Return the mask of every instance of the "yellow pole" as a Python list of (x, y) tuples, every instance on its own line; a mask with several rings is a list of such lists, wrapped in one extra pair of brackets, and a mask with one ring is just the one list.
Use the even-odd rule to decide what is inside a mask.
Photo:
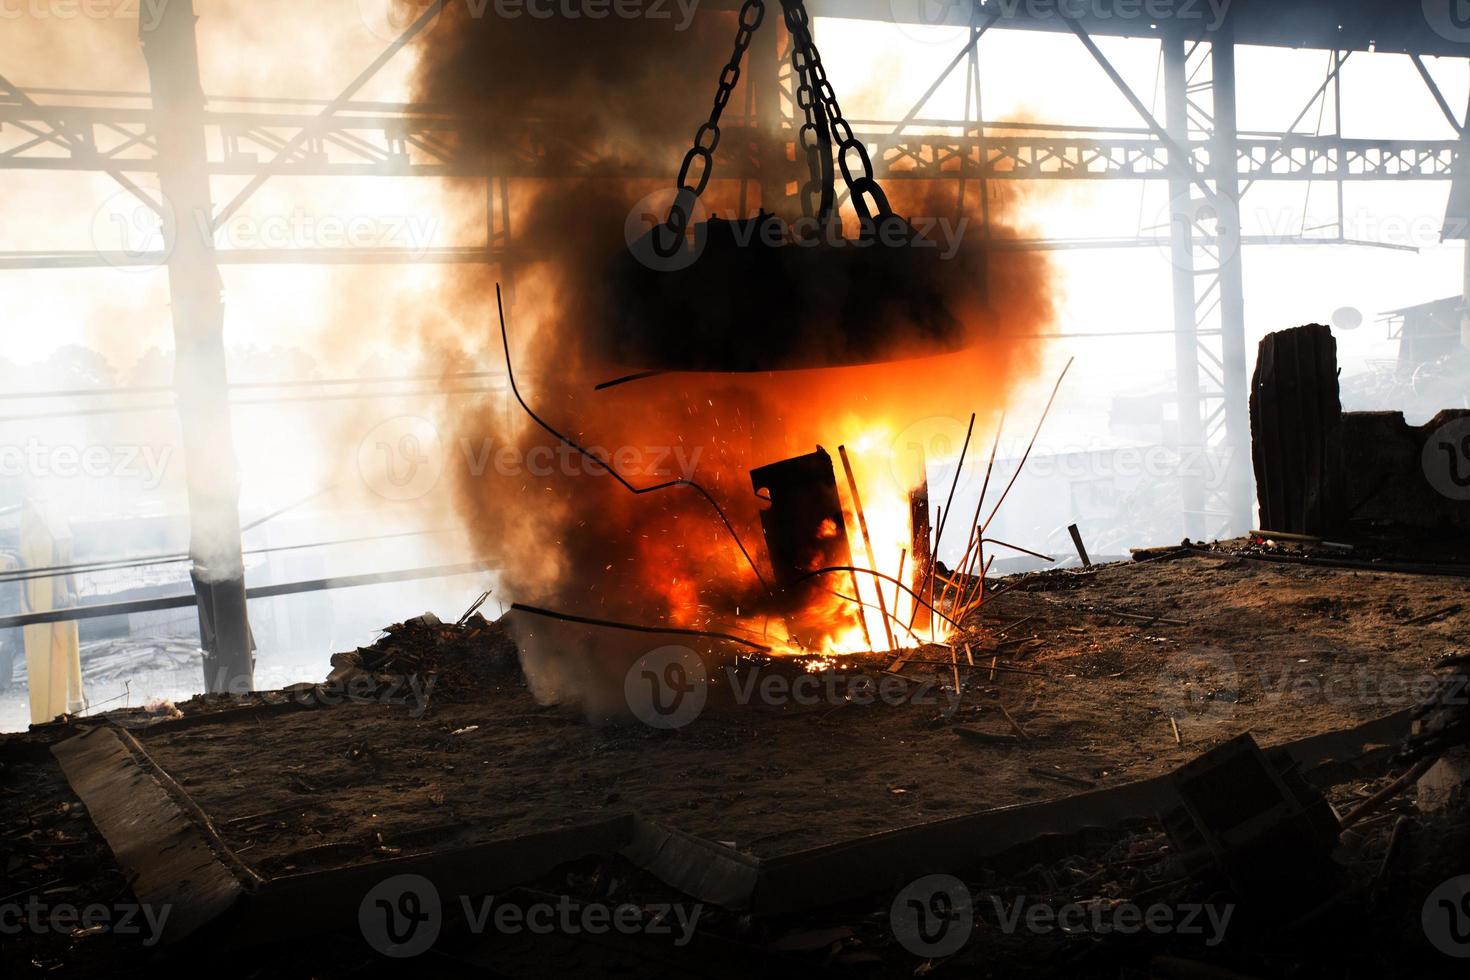
[[(78, 629), (74, 622), (35, 624), (23, 628), (28, 678), (27, 682), (32, 724), (40, 724), (51, 721), (62, 714), (79, 712), (85, 705), (80, 667)], [(20, 556), (23, 567), (38, 568), (69, 564), (72, 556), (72, 541), (69, 527), (48, 505), (28, 500), (22, 512), (20, 535)], [(39, 612), (68, 608), (75, 604), (71, 576), (45, 576), (23, 582), (22, 612)]]

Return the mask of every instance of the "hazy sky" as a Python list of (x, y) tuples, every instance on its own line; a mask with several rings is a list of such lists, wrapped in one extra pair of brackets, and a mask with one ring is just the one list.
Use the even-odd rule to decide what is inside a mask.
[[(1338, 336), (1346, 370), (1395, 355), (1377, 312), (1453, 294), (1460, 288), (1461, 248), (1436, 241), (1448, 184), (1349, 184), (1346, 197), (1349, 237), (1414, 245), (1418, 252), (1342, 247), (1251, 247), (1245, 253), (1247, 349), (1268, 331), (1328, 317), (1338, 307), (1355, 306), (1367, 316), (1360, 330)], [(200, 3), (199, 33), (207, 92), (330, 97), (381, 49), (385, 28), (371, 16), (376, 0), (327, 0), (317, 5)], [(122, 369), (151, 347), (171, 347), (166, 281), (162, 271), (6, 272), (5, 356), (19, 361), (38, 360), (60, 343), (97, 346)], [(1137, 115), (1070, 35), (992, 30), (981, 44), (986, 116), (1087, 125), (1138, 126)], [(370, 290), (428, 295), (437, 272), (432, 268), (395, 266), (356, 270), (293, 267), (226, 269), (231, 345), (330, 347), (326, 325), (342, 295)], [(852, 116), (896, 118), (905, 112), (964, 41), (964, 29), (926, 29), (830, 20), (820, 22), (818, 35), (834, 83)], [(1063, 312), (1057, 330), (1066, 333), (1167, 330), (1172, 326), (1169, 258), (1157, 248), (1056, 252)], [(0, 195), (0, 249), (86, 248), (107, 235), (120, 200), (106, 177), (8, 171)], [(15, 81), (29, 86), (76, 85), (138, 89), (144, 83), (132, 25), (55, 22), (36, 25), (53, 43), (43, 58), (15, 32), (0, 38), (0, 62)], [(1157, 231), (1167, 212), (1163, 181), (1038, 183), (1026, 214), (1036, 234), (1069, 238), (1126, 236)], [(1446, 138), (1453, 135), (1407, 57), (1359, 53), (1344, 68), (1344, 128), (1349, 137)], [(367, 209), (389, 221), (419, 219), (414, 244), (442, 246), (462, 243), (436, 216), (435, 182), (400, 180), (290, 182), (276, 179), (253, 205), (259, 213)], [(1058, 410), (1081, 409), (1117, 391), (1167, 390), (1173, 342), (1162, 336), (1059, 341), (1052, 350), (1053, 368), (1074, 354), (1079, 364)], [(1322, 78), (1329, 54), (1322, 51), (1241, 48), (1238, 56), (1240, 128), (1278, 130), (1291, 122)], [(1285, 233), (1330, 220), (1336, 196), (1328, 184), (1294, 183), (1257, 184), (1244, 199), (1245, 233)], [(1101, 38), (1097, 42), (1144, 100), (1162, 114), (1158, 46), (1150, 41)], [(1463, 105), (1469, 76), (1463, 59), (1428, 59), (1453, 105)], [(404, 53), (362, 95), (393, 100), (405, 96), (411, 53)], [(958, 72), (925, 109), (925, 116), (962, 114), (963, 76)], [(287, 11), (293, 19), (310, 18), (310, 29), (279, 30)], [(225, 198), (239, 182), (219, 180), (216, 195)], [(1301, 129), (1311, 133), (1318, 119), (1314, 110)], [(367, 345), (374, 325), (364, 323), (361, 335)]]

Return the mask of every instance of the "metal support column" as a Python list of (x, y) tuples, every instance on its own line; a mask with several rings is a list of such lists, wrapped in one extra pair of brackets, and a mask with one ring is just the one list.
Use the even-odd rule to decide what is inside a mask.
[(1240, 190), (1237, 169), (1237, 138), (1235, 44), (1227, 27), (1211, 44), (1215, 128), (1212, 153), (1215, 182), (1220, 258), (1220, 301), (1225, 427), (1225, 446), (1228, 457), (1228, 505), (1230, 534), (1243, 534), (1251, 527), (1254, 495), (1248, 408), (1248, 388), (1241, 241)]
[(1470, 350), (1470, 238), (1464, 242), (1463, 252), (1462, 281), (1461, 289), (1462, 307), (1460, 323), (1460, 342), (1463, 349)]
[[(1464, 215), (1450, 213), (1447, 209), (1445, 229), (1452, 229), (1464, 238), (1464, 249), (1461, 286), (1462, 306), (1460, 325), (1460, 344), (1466, 350), (1470, 350), (1470, 235)], [(1470, 100), (1468, 100), (1463, 123), (1458, 128), (1459, 139), (1462, 147), (1470, 151)], [(1454, 185), (1452, 184), (1450, 209), (1454, 209), (1458, 203)], [(1462, 164), (1462, 168), (1457, 168), (1457, 175), (1463, 175), (1466, 166)], [(1463, 180), (1464, 176), (1457, 176), (1457, 180)], [(1441, 241), (1445, 237), (1442, 231)]]
[(156, 137), (176, 350), (175, 383), (186, 460), (193, 568), (205, 652), (205, 683), (210, 692), (245, 693), (253, 687), (253, 653), (247, 614), (238, 507), (238, 485), (229, 408), (223, 326), (222, 284), (213, 244), (213, 213), (205, 138), (205, 101), (200, 81), (193, 0), (174, 0), (155, 23), (140, 22), (140, 38), (149, 72)]
[[(1175, 339), (1178, 445), (1182, 459), (1196, 458), (1205, 445), (1198, 362), (1198, 325), (1196, 313), (1193, 229), (1196, 218), (1193, 200), (1192, 162), (1188, 149), (1170, 152), (1170, 249)], [(1165, 128), (1177, 147), (1187, 147), (1189, 134), (1186, 43), (1182, 37), (1172, 36), (1163, 39)], [(1205, 535), (1205, 493), (1201, 475), (1197, 466), (1183, 466), (1182, 470), (1183, 534), (1197, 540)]]

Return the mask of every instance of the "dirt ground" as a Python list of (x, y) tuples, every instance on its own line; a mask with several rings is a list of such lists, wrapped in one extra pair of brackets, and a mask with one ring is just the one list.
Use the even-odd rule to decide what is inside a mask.
[[(1244, 730), (1268, 744), (1347, 727), (1409, 705), (1428, 686), (1432, 664), (1461, 648), (1466, 622), (1461, 579), (1262, 563), (1226, 556), (1192, 556), (1004, 579), (958, 646), (964, 690), (956, 708), (948, 647), (925, 647), (905, 666), (895, 702), (846, 700), (855, 677), (883, 678), (890, 656), (857, 659), (821, 676), (815, 699), (737, 698), (725, 683), (691, 725), (661, 732), (632, 719), (592, 725), (581, 708), (537, 704), (514, 665), (478, 675), (450, 673), (430, 705), (374, 702), (305, 707), (278, 694), (254, 697), (245, 708), (203, 698), (184, 705), (184, 719), (153, 723), (137, 710), (114, 715), (210, 817), (232, 850), (266, 876), (365, 862), (416, 851), (519, 835), (629, 810), (764, 857), (1011, 803), (1052, 798), (1159, 774)], [(424, 970), (456, 975), (487, 968), (505, 976), (605, 975), (611, 962), (633, 975), (809, 975), (814, 968), (883, 976), (935, 971), (958, 976), (1171, 976), (1154, 958), (1171, 954), (1265, 977), (1284, 956), (1323, 967), (1300, 976), (1450, 975), (1415, 930), (1421, 897), (1463, 861), (1464, 826), (1440, 827), (1403, 800), (1344, 837), (1344, 870), (1372, 900), (1328, 931), (1296, 932), (1290, 954), (1235, 943), (1229, 948), (1006, 934), (981, 908), (973, 942), (951, 961), (918, 962), (888, 934), (882, 896), (797, 919), (764, 921), (712, 908), (700, 941), (680, 960), (563, 937), (531, 944), (502, 937), (452, 943)], [(8, 883), (55, 903), (126, 899), (129, 882), (48, 752), (75, 727), (51, 726), (0, 740), (0, 856)], [(1146, 823), (1009, 853), (967, 883), (976, 896), (1043, 896), (1050, 902), (1188, 897), (1158, 827)], [(16, 975), (151, 975), (156, 953), (123, 936), (45, 934), (6, 944), (0, 963)], [(256, 958), (215, 962), (222, 975), (377, 975), (379, 963), (356, 936), (332, 934), (291, 948), (291, 969), (262, 970)], [(578, 894), (593, 902), (657, 896), (668, 888), (617, 857), (555, 871), (527, 895)], [(746, 660), (734, 679), (804, 677), (800, 665)], [(1366, 798), (1391, 775), (1331, 787), (1340, 809)], [(1398, 873), (1384, 878), (1388, 836), (1407, 818)]]
[[(1424, 625), (1405, 624), (1463, 595), (1459, 580), (1268, 564), (1232, 558), (1193, 557), (1034, 576), (987, 604), (970, 640), (979, 670), (970, 670), (956, 711), (949, 666), (909, 665), (903, 673), (922, 681), (893, 702), (846, 703), (853, 676), (882, 679), (888, 656), (838, 667), (832, 689), (793, 704), (715, 696), (693, 725), (658, 732), (637, 721), (592, 726), (576, 709), (538, 706), (515, 677), (477, 704), (436, 704), (418, 718), (401, 705), (352, 704), (139, 736), (147, 751), (211, 814), (230, 846), (265, 874), (325, 867), (419, 847), (513, 836), (629, 810), (764, 857), (996, 806), (1045, 799), (1157, 775), (1246, 729), (1265, 745), (1346, 727), (1409, 705), (1431, 680), (1430, 666), (1454, 650), (1467, 622), (1464, 611)], [(958, 735), (956, 729), (1012, 736), (1002, 705), (1029, 739), (1005, 745)], [(793, 667), (746, 665), (750, 671), (792, 679)], [(1030, 673), (988, 673), (989, 655)], [(949, 650), (931, 646), (914, 657), (948, 662)]]

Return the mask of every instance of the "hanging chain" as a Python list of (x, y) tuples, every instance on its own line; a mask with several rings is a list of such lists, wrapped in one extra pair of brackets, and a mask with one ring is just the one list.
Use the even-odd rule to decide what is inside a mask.
[(797, 147), (806, 152), (808, 180), (801, 188), (801, 213), (809, 219), (816, 219), (817, 231), (826, 231), (836, 209), (836, 195), (832, 185), (832, 130), (828, 125), (828, 118), (817, 98), (810, 65), (800, 48), (792, 44), (791, 65), (797, 79), (797, 105), (807, 118), (797, 133)]
[(797, 146), (804, 152), (807, 162), (809, 178), (800, 191), (800, 201), (804, 218), (815, 219), (818, 234), (824, 232), (831, 223), (835, 210), (834, 174), (831, 147), (831, 135), (827, 113), (817, 96), (818, 81), (814, 76), (808, 50), (796, 41), (792, 8), (783, 1), (786, 22), (793, 39), (791, 56), (796, 79), (795, 100), (805, 117), (797, 135)]
[[(708, 185), (713, 173), (713, 155), (721, 139), (720, 120), (742, 74), (741, 64), (755, 32), (762, 25), (765, 15), (765, 0), (745, 0), (739, 14), (739, 25), (731, 58), (721, 73), (712, 109), (707, 121), (697, 129), (692, 148), (685, 154), (676, 183), (677, 192), (665, 227), (668, 237), (663, 244), (654, 234), (653, 243), (656, 252), (665, 259), (675, 253), (683, 240), (693, 215), (696, 203)], [(697, 162), (698, 168), (697, 179), (691, 184), (690, 175)]]
[[(806, 155), (812, 178), (801, 192), (804, 214), (817, 218), (819, 230), (828, 227), (835, 214), (834, 172), (831, 148), (834, 136), (837, 142), (837, 160), (852, 201), (865, 230), (893, 214), (889, 201), (875, 178), (869, 152), (846, 121), (811, 34), (809, 17), (803, 0), (780, 0), (793, 42), (792, 62), (798, 77), (797, 102), (806, 118), (798, 134), (798, 144)], [(745, 0), (739, 12), (739, 25), (731, 58), (721, 73), (711, 113), (696, 133), (693, 145), (683, 158), (676, 184), (677, 192), (666, 223), (652, 236), (655, 252), (665, 258), (675, 254), (686, 234), (698, 200), (708, 186), (713, 173), (713, 155), (721, 139), (720, 121), (743, 71), (741, 66), (755, 32), (765, 20), (765, 0)], [(849, 159), (855, 153), (861, 172), (855, 172)], [(697, 163), (697, 178), (690, 182)], [(660, 229), (667, 237), (660, 240)]]
[[(873, 165), (866, 147), (855, 135), (850, 125), (845, 119), (811, 34), (809, 17), (803, 0), (781, 0), (789, 33), (793, 39), (793, 62), (802, 82), (798, 92), (798, 104), (806, 111), (808, 126), (813, 125), (813, 114), (824, 115), (826, 119), (817, 121), (811, 135), (821, 147), (828, 127), (838, 143), (837, 158), (855, 209), (865, 228), (893, 214), (887, 198), (874, 176)], [(829, 154), (821, 170), (823, 207), (818, 216), (819, 224), (824, 227), (831, 218), (831, 163)], [(811, 162), (815, 150), (806, 143), (807, 126), (803, 126), (803, 145)], [(848, 158), (855, 153), (862, 170), (856, 175)], [(803, 205), (809, 208), (809, 195)]]

